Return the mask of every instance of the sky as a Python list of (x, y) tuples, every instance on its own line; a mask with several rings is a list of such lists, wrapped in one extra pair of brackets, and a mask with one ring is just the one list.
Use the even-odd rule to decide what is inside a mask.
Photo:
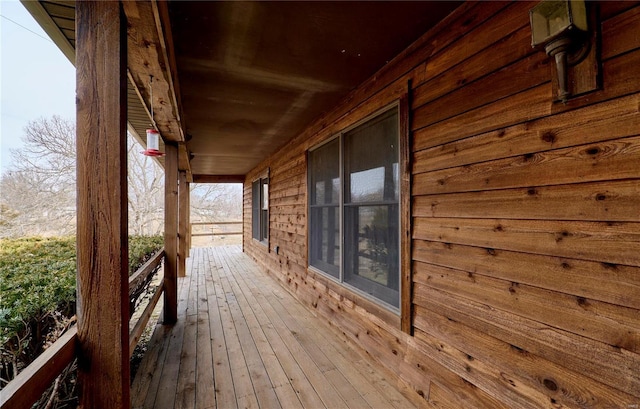
[(0, 173), (5, 174), (11, 167), (10, 149), (21, 148), (25, 125), (41, 117), (49, 118), (55, 114), (69, 120), (75, 120), (75, 68), (39, 26), (20, 2), (16, 0), (0, 0)]

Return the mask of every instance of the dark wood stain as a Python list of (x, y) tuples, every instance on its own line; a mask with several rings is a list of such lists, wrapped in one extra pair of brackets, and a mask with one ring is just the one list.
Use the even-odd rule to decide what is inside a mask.
[[(584, 407), (596, 396), (601, 407), (623, 407), (640, 399), (640, 348), (634, 344), (640, 329), (640, 264), (639, 225), (630, 210), (640, 202), (638, 162), (640, 107), (640, 45), (635, 28), (640, 24), (640, 4), (616, 5), (603, 2), (602, 49), (608, 55), (602, 66), (602, 89), (572, 100), (565, 106), (552, 102), (551, 59), (531, 48), (528, 11), (537, 2), (466, 4), (451, 15), (445, 28), (428, 33), (406, 54), (394, 61), (318, 120), (303, 128), (291, 144), (270, 156), (247, 175), (249, 179), (266, 168), (288, 170), (290, 161), (301, 163), (301, 170), (273, 180), (272, 188), (281, 187), (283, 208), (274, 210), (273, 240), (292, 254), (289, 269), (299, 275), (287, 282), (286, 272), (271, 255), (247, 238), (244, 250), (298, 297), (370, 354), (426, 400), (447, 397), (450, 407), (503, 408), (526, 407)], [(401, 332), (399, 319), (317, 274), (308, 275), (306, 236), (284, 234), (286, 222), (306, 230), (306, 219), (288, 220), (289, 208), (302, 212), (306, 206), (305, 152), (377, 110), (399, 99), (406, 91), (407, 78), (412, 80), (410, 157), (412, 161), (411, 210), (411, 337)], [(245, 186), (245, 229), (250, 227), (250, 184)], [(495, 370), (504, 375), (500, 386), (495, 383)], [(532, 74), (516, 77), (510, 68)], [(316, 292), (327, 291), (327, 297), (317, 301)], [(438, 217), (428, 211), (437, 203)]]

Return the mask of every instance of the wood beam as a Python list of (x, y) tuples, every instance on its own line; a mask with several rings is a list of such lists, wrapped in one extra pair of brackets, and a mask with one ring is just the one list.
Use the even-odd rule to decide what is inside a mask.
[[(165, 142), (176, 142), (180, 144), (178, 148), (179, 170), (185, 170), (189, 180), (191, 171), (188, 151), (185, 144), (185, 136), (184, 125), (181, 120), (182, 116), (178, 90), (175, 60), (173, 56), (173, 42), (166, 40), (171, 36), (168, 20), (168, 12), (162, 11), (166, 5), (161, 5), (147, 1), (124, 1), (123, 5), (129, 26), (128, 33), (129, 56), (128, 61), (130, 77), (138, 91), (143, 104), (150, 113), (152, 105), (155, 125), (161, 134)], [(166, 21), (161, 21), (163, 14), (167, 14)], [(151, 101), (151, 91), (153, 91), (153, 101)]]
[(173, 42), (173, 37), (169, 15), (168, 2), (164, 1), (151, 0), (152, 11), (157, 31), (160, 47), (167, 72), (167, 80), (171, 91), (169, 95), (173, 98), (172, 102), (176, 110), (177, 120), (181, 126), (182, 134), (182, 141), (186, 141), (186, 132), (184, 126), (180, 119), (183, 118), (181, 96), (177, 72), (177, 65), (175, 55), (175, 50)]
[(179, 187), (178, 194), (179, 208), (178, 212), (179, 216), (178, 237), (178, 277), (186, 277), (187, 242), (187, 231), (188, 215), (189, 211), (188, 206), (189, 184), (187, 180), (185, 171), (179, 171)]
[(186, 225), (187, 229), (186, 238), (187, 244), (186, 253), (187, 257), (190, 257), (190, 253), (192, 237), (191, 224), (191, 196), (190, 191), (191, 189), (190, 182), (188, 187), (187, 204), (187, 218)]
[(399, 103), (399, 115), (400, 141), (399, 145), (400, 151), (400, 189), (401, 195), (400, 206), (401, 218), (400, 216), (401, 232), (400, 237), (401, 249), (400, 253), (401, 281), (400, 305), (401, 313), (401, 330), (409, 335), (413, 335), (413, 315), (412, 310), (413, 306), (412, 295), (412, 282), (411, 237), (411, 157), (410, 106), (411, 81), (409, 81), (407, 87), (408, 92), (401, 96)]
[(165, 245), (164, 288), (164, 324), (174, 324), (177, 320), (177, 268), (178, 246), (178, 151), (176, 143), (165, 143), (165, 224), (164, 239)]
[(245, 179), (245, 175), (213, 175), (197, 174), (193, 174), (193, 183), (244, 183)]
[(130, 408), (128, 263), (126, 88), (126, 21), (120, 2), (102, 2), (78, 1), (76, 7), (77, 121), (77, 267), (78, 369), (79, 403), (81, 408)]

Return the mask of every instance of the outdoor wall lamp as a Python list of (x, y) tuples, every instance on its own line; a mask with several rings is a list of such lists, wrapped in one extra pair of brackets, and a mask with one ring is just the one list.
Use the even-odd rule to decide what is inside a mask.
[(532, 47), (545, 50), (548, 56), (555, 58), (558, 78), (558, 97), (564, 104), (572, 95), (568, 85), (568, 68), (577, 64), (583, 60), (589, 52), (590, 44), (588, 33), (588, 19), (586, 5), (583, 0), (544, 0), (529, 11), (532, 36)]

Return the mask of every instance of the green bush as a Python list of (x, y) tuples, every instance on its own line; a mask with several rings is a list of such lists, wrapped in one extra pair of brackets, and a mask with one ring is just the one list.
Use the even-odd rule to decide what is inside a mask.
[(5, 345), (10, 338), (22, 332), (31, 321), (42, 321), (44, 316), (58, 310), (69, 310), (75, 302), (76, 272), (75, 238), (29, 238), (28, 239), (0, 240), (0, 304), (0, 344)]
[[(4, 379), (13, 378), (19, 368), (31, 362), (41, 352), (46, 341), (51, 341), (49, 334), (63, 321), (75, 313), (76, 290), (76, 242), (74, 236), (63, 238), (40, 238), (0, 239), (0, 346), (2, 354), (0, 361), (0, 374)], [(145, 237), (132, 235), (129, 239), (129, 276), (134, 272), (159, 249), (163, 246), (162, 236)]]
[(139, 268), (160, 249), (164, 246), (164, 240), (163, 236), (129, 236), (129, 275), (131, 275)]

